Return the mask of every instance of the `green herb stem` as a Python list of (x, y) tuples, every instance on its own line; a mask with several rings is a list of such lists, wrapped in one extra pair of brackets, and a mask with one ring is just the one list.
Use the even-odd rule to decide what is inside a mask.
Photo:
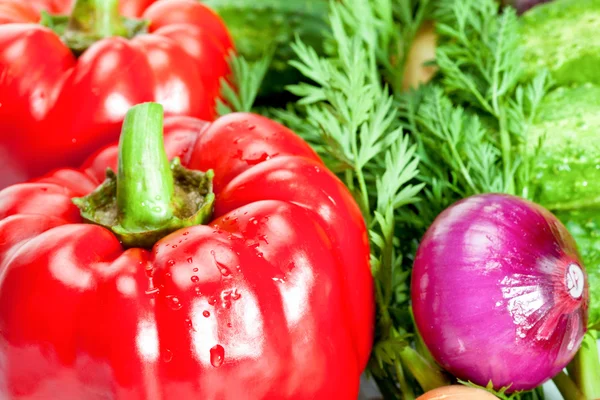
[(379, 314), (379, 330), (383, 333), (385, 337), (391, 336), (392, 320), (388, 310), (387, 305), (381, 284), (377, 280), (375, 283), (376, 300), (378, 308)]
[(567, 369), (572, 380), (582, 393), (583, 399), (600, 399), (600, 361), (598, 353), (597, 338), (596, 332), (590, 330), (585, 334), (583, 342), (575, 357), (568, 366)]
[(553, 380), (558, 389), (565, 400), (586, 400), (586, 398), (577, 386), (569, 376), (563, 371), (562, 371), (554, 377)]
[(415, 322), (412, 307), (409, 310), (413, 324), (415, 328), (415, 334), (416, 338), (415, 343), (415, 347), (418, 353), (426, 359), (430, 363), (434, 365), (437, 364), (433, 357), (431, 353), (427, 347), (424, 341), (417, 328)]
[(440, 387), (449, 385), (450, 381), (439, 367), (430, 363), (411, 347), (407, 346), (400, 352), (400, 357), (402, 362), (414, 377), (424, 391), (429, 391)]
[(515, 192), (514, 179), (513, 175), (511, 157), (512, 149), (510, 133), (507, 129), (506, 124), (506, 119), (503, 112), (499, 117), (499, 122), (501, 145), (502, 160), (504, 175), (504, 189), (505, 193), (512, 194), (516, 194)]
[[(477, 189), (465, 165), (462, 157), (458, 152), (454, 141), (446, 125), (442, 122), (442, 127), (446, 140), (449, 145), (452, 155), (453, 159), (458, 165), (462, 175), (470, 189), (475, 193)], [(438, 121), (443, 121), (444, 119), (440, 108), (440, 104), (436, 102), (436, 112), (438, 117)]]
[(374, 380), (378, 388), (382, 395), (386, 399), (398, 399), (413, 400), (411, 399), (405, 399), (402, 395), (401, 391), (396, 387), (396, 384), (387, 377), (379, 377), (375, 376)]
[(403, 400), (415, 400), (415, 395), (410, 384), (406, 380), (403, 368), (399, 360), (397, 358), (394, 362), (394, 368), (398, 382), (402, 391), (402, 395)]
[(393, 278), (392, 280), (394, 250), (393, 252), (394, 225), (393, 222), (393, 207), (390, 205), (386, 211), (385, 215), (380, 216), (385, 221), (383, 225), (389, 229), (382, 229), (382, 238), (384, 241), (384, 247), (380, 254), (380, 263), (379, 280), (383, 286), (384, 285), (382, 298), (379, 304), (381, 308), (385, 310), (385, 312), (391, 323), (391, 318), (389, 315), (388, 307), (391, 303), (393, 291)]
[(470, 189), (471, 189), (473, 193), (477, 193), (477, 189), (466, 167), (462, 158), (459, 154), (454, 143), (450, 139), (448, 142), (453, 156), (458, 165), (462, 175)]
[(358, 182), (361, 195), (360, 201), (362, 212), (363, 210), (363, 216), (365, 220), (366, 225), (369, 226), (370, 224), (372, 212), (371, 213), (368, 194), (369, 192), (366, 185), (364, 176), (362, 168), (355, 168), (355, 174)]

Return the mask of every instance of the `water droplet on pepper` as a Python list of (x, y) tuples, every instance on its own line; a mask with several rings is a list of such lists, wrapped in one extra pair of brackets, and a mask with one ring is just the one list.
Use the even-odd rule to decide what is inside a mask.
[(165, 363), (169, 363), (173, 358), (173, 353), (169, 349), (165, 349), (163, 353), (162, 358)]
[(170, 296), (166, 296), (167, 301), (171, 309), (176, 311), (181, 309), (182, 307), (182, 305), (180, 301), (177, 296), (172, 295), (168, 295)]
[(224, 360), (224, 348), (220, 345), (218, 344), (216, 345), (210, 349), (210, 361), (212, 366), (217, 368), (221, 366), (223, 364)]

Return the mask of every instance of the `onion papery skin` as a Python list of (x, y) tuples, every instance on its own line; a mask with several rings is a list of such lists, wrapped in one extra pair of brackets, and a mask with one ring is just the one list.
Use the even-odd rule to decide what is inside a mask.
[(491, 380), (496, 389), (509, 386), (508, 392), (533, 389), (561, 371), (575, 355), (586, 331), (589, 294), (586, 272), (580, 260), (574, 240), (559, 220), (541, 206), (514, 196), (499, 194), (482, 194), (463, 199), (443, 211), (426, 232), (419, 246), (414, 264), (411, 293), (416, 325), (432, 355), (446, 369), (459, 378), (484, 386)]

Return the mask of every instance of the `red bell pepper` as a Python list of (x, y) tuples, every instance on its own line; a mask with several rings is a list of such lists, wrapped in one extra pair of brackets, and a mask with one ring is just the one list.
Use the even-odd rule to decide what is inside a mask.
[(176, 399), (357, 399), (360, 375), (368, 359), (373, 338), (374, 303), (367, 233), (360, 211), (348, 190), (323, 164), (310, 147), (290, 130), (264, 117), (246, 113), (230, 114), (210, 123), (187, 117), (169, 117), (163, 122), (160, 104), (148, 103), (135, 106), (125, 118), (119, 146), (107, 147), (89, 160), (81, 170), (63, 169), (35, 181), (15, 185), (0, 191), (0, 397), (14, 399), (159, 400)]
[(219, 92), (219, 79), (229, 74), (227, 57), (233, 45), (225, 25), (212, 10), (195, 0), (104, 0), (76, 0), (70, 16), (60, 16), (70, 9), (71, 0), (0, 0), (0, 53), (0, 171), (0, 188), (41, 175), (57, 167), (78, 165), (95, 150), (116, 140), (124, 115), (132, 105), (149, 101), (162, 103), (167, 114), (193, 116), (205, 119), (214, 119), (215, 99)]

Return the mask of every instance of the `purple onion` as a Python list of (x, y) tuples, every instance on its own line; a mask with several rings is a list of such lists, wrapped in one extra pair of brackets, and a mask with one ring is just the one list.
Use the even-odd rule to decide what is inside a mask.
[(485, 386), (491, 380), (496, 389), (510, 385), (509, 391), (532, 389), (554, 376), (566, 366), (578, 350), (586, 330), (589, 299), (587, 277), (579, 257), (574, 240), (556, 217), (540, 206), (517, 197), (500, 194), (484, 194), (470, 197), (454, 204), (439, 215), (426, 233), (417, 251), (412, 278), (412, 302), (417, 327), (434, 358), (454, 376)]

